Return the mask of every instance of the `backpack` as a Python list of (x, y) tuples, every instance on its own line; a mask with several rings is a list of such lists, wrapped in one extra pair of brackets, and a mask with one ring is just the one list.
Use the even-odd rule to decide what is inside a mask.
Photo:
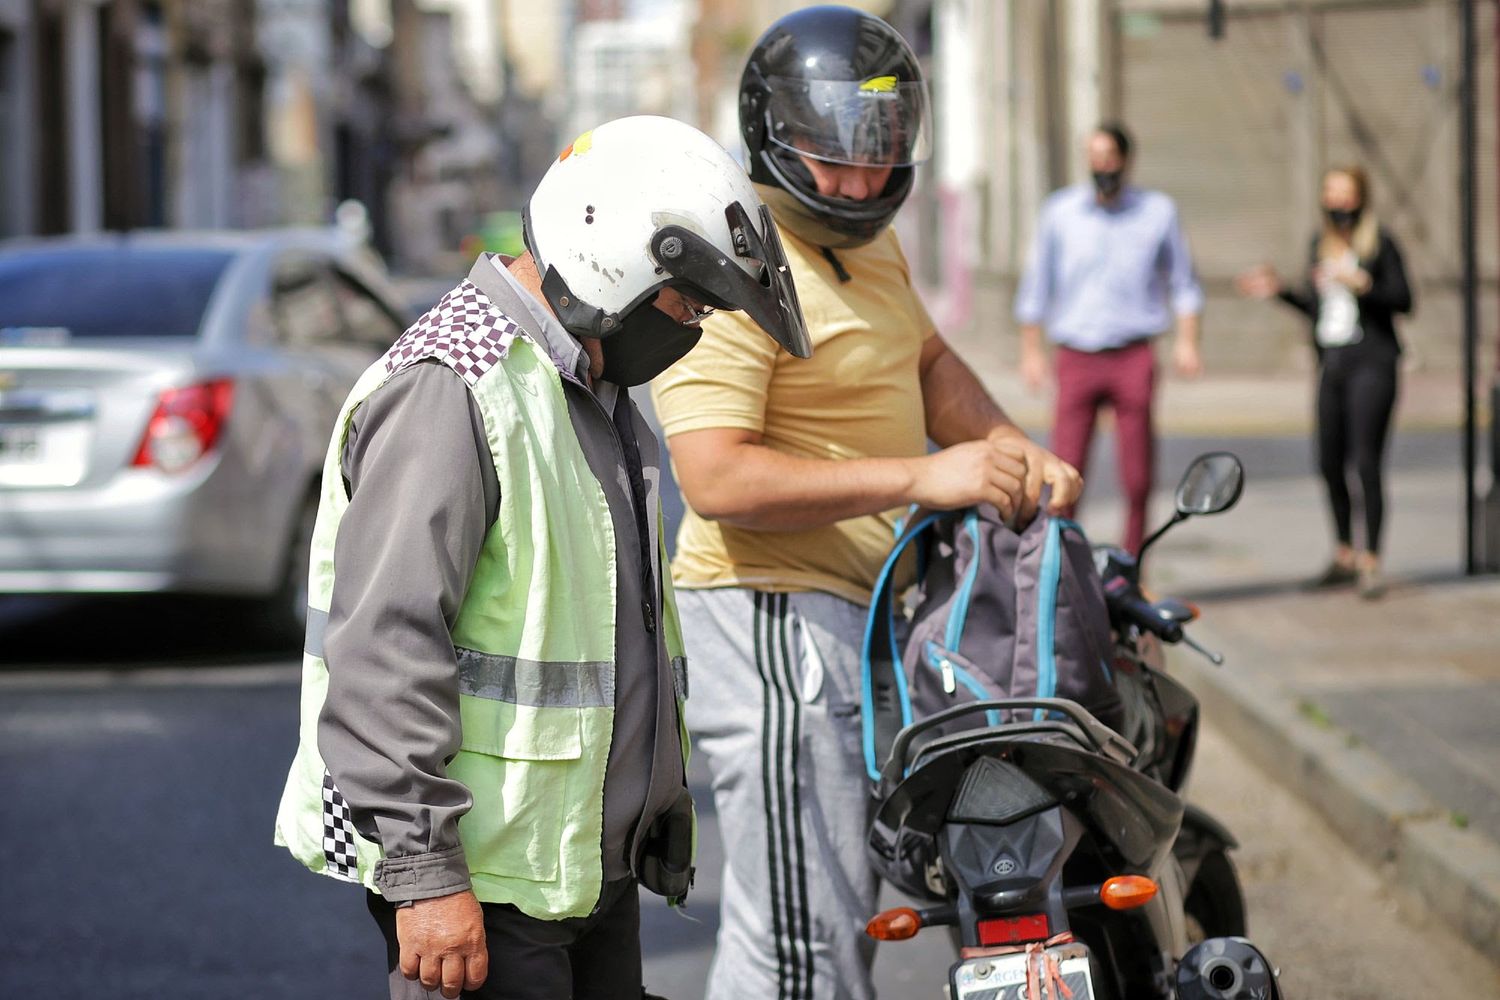
[[(1113, 645), (1104, 593), (1087, 538), (1077, 523), (1041, 512), (1019, 533), (1006, 526), (995, 506), (985, 505), (960, 511), (912, 513), (877, 578), (862, 648), (862, 712), (864, 756), (870, 778), (876, 782), (899, 729), (917, 720), (965, 702), (1006, 698), (1058, 697), (1077, 701), (1107, 725), (1118, 729), (1122, 707), (1110, 672)], [(894, 585), (897, 564), (910, 548), (916, 551), (919, 571), (913, 599), (902, 603)], [(1010, 721), (1017, 712), (987, 711), (990, 726)], [(1025, 713), (1041, 720), (1046, 711), (1036, 708)], [(956, 725), (967, 729), (979, 723), (972, 718)]]

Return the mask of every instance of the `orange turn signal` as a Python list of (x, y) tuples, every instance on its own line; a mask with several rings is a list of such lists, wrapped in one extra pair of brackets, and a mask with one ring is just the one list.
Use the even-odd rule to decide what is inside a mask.
[(1158, 885), (1149, 877), (1137, 875), (1114, 876), (1104, 882), (1100, 890), (1100, 900), (1108, 907), (1115, 910), (1124, 910), (1136, 908), (1150, 901), (1158, 892)]
[(883, 941), (906, 940), (916, 935), (923, 925), (920, 915), (913, 909), (906, 907), (900, 907), (887, 910), (878, 914), (867, 924), (866, 933), (872, 938)]

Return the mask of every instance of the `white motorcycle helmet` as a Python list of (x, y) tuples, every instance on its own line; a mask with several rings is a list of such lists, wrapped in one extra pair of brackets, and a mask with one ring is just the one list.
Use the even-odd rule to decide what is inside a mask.
[(642, 385), (687, 353), (702, 335), (697, 326), (680, 324), (652, 305), (657, 293), (668, 286), (717, 309), (743, 310), (793, 356), (808, 358), (812, 349), (782, 245), (770, 215), (744, 172), (721, 146), (693, 127), (666, 117), (640, 116), (614, 120), (583, 134), (561, 153), (533, 193), (523, 212), (524, 237), (541, 277), (542, 293), (564, 326), (574, 335), (603, 341), (606, 379), (620, 385)]

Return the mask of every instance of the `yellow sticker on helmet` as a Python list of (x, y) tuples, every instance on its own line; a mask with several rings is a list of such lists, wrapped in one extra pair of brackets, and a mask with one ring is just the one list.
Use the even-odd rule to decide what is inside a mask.
[(863, 82), (858, 89), (863, 92), (874, 93), (890, 93), (896, 90), (898, 82), (897, 76), (892, 75), (887, 75), (872, 78)]
[(582, 134), (570, 145), (565, 148), (558, 157), (559, 162), (565, 160), (571, 155), (582, 155), (590, 150), (592, 143), (592, 129)]

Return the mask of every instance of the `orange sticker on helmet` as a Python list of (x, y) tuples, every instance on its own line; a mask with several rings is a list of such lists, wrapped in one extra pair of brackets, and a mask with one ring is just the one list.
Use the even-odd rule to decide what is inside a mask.
[(560, 153), (558, 160), (560, 162), (567, 159), (571, 155), (584, 155), (592, 146), (592, 130), (581, 135)]

